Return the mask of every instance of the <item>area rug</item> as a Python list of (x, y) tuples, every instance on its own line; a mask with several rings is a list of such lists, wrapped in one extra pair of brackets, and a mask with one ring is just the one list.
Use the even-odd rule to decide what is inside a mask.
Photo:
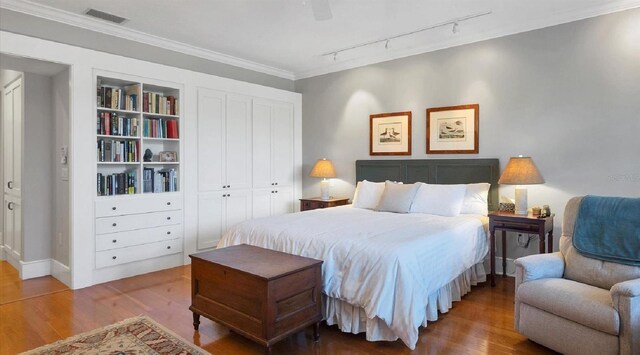
[(139, 316), (81, 334), (23, 353), (25, 355), (45, 354), (49, 355), (64, 354), (78, 355), (83, 354), (111, 354), (116, 355), (145, 354), (200, 355), (209, 353), (185, 340), (146, 316)]

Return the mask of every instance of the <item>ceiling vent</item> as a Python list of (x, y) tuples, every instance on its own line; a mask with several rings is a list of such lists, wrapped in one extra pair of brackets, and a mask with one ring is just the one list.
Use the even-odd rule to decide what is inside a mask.
[(102, 11), (90, 8), (90, 9), (86, 10), (84, 14), (92, 17), (117, 24), (121, 24), (127, 21), (128, 19)]

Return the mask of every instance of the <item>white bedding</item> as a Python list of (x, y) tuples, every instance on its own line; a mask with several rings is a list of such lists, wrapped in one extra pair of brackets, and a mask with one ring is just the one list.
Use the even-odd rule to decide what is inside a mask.
[(418, 338), (418, 329), (425, 318), (428, 296), (454, 279), (464, 271), (483, 260), (488, 250), (486, 227), (487, 217), (475, 215), (462, 215), (455, 217), (445, 217), (423, 214), (397, 214), (343, 206), (322, 210), (315, 210), (247, 221), (233, 227), (220, 240), (218, 247), (230, 246), (244, 243), (322, 260), (323, 292), (328, 296), (364, 309), (368, 318), (379, 317), (409, 348), (414, 349)]

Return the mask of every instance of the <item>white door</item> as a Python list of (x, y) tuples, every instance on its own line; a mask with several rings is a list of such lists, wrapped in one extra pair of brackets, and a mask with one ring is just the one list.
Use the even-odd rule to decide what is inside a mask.
[(13, 257), (15, 261), (21, 260), (22, 248), (22, 212), (21, 199), (12, 196), (6, 195), (4, 201), (4, 210), (5, 216), (4, 231), (4, 249), (6, 253)]
[(276, 186), (293, 186), (294, 178), (294, 161), (293, 146), (294, 142), (293, 111), (293, 106), (290, 104), (284, 104), (278, 103), (273, 105), (272, 124), (272, 179)]
[(225, 199), (221, 192), (213, 192), (215, 193), (200, 194), (198, 198), (197, 247), (199, 249), (206, 249), (216, 247), (218, 242), (224, 231), (224, 207)]
[(3, 142), (4, 158), (3, 162), (4, 180), (4, 192), (19, 197), (21, 196), (21, 173), (22, 151), (22, 123), (23, 119), (22, 114), (23, 95), (22, 78), (19, 78), (5, 88), (2, 102), (3, 110)]
[(226, 132), (225, 136), (226, 140), (225, 148), (226, 152), (225, 166), (226, 170), (226, 184), (229, 189), (247, 189), (251, 187), (251, 142), (252, 138), (251, 133), (251, 99), (247, 97), (236, 95), (227, 95), (226, 106)]
[(198, 136), (198, 149), (197, 153), (198, 171), (198, 192), (204, 192), (221, 190), (226, 183), (224, 176), (225, 158), (224, 146), (225, 134), (225, 120), (226, 114), (225, 93), (207, 89), (198, 88), (198, 110), (197, 114)]
[(273, 189), (258, 189), (253, 191), (252, 212), (252, 218), (261, 218), (271, 216), (272, 195), (273, 195), (275, 190)]
[(247, 220), (251, 218), (251, 196), (248, 190), (242, 191), (227, 191), (225, 199), (226, 210), (225, 217), (225, 229), (223, 233), (233, 226), (239, 223)]
[(253, 188), (272, 187), (274, 182), (271, 177), (271, 149), (272, 143), (271, 124), (272, 106), (270, 103), (260, 100), (253, 100), (252, 141), (252, 145)]
[(285, 214), (294, 212), (293, 188), (278, 188), (274, 194), (272, 194), (272, 202), (271, 215), (273, 216)]

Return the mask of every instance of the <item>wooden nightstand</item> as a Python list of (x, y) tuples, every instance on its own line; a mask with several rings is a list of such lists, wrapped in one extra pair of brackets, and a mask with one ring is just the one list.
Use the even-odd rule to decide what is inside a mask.
[(545, 253), (545, 234), (547, 234), (547, 252), (551, 254), (553, 245), (553, 222), (555, 214), (549, 216), (544, 218), (535, 217), (531, 215), (518, 215), (513, 213), (497, 212), (489, 213), (490, 249), (490, 258), (491, 270), (490, 274), (491, 286), (495, 286), (495, 245), (496, 247), (495, 234), (495, 230), (502, 230), (502, 255), (503, 277), (506, 276), (506, 231), (525, 234), (538, 234), (539, 238), (539, 253)]
[(300, 199), (300, 210), (303, 211), (325, 208), (340, 206), (348, 204), (349, 198), (331, 198), (328, 200), (323, 200), (319, 197), (313, 197), (315, 198)]

